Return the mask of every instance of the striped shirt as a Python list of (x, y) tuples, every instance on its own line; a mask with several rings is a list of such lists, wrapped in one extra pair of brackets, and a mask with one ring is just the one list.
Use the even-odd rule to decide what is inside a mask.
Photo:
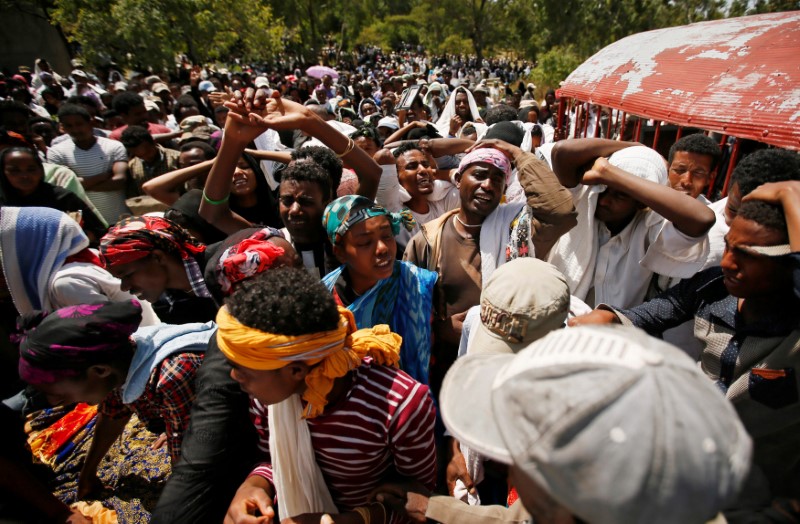
[[(352, 386), (344, 399), (320, 416), (307, 421), (316, 458), (334, 502), (342, 512), (368, 503), (368, 496), (391, 472), (419, 481), (432, 490), (436, 481), (436, 456), (434, 440), (435, 408), (427, 387), (415, 381), (405, 373), (393, 368), (371, 364), (367, 358), (355, 371)], [(259, 435), (259, 449), (265, 456), (265, 461), (254, 469), (252, 474), (261, 476), (272, 482), (272, 468), (269, 462), (268, 408), (251, 397), (250, 414)]]
[[(119, 142), (102, 137), (98, 137), (92, 147), (86, 150), (77, 147), (71, 139), (58, 144), (49, 148), (47, 155), (48, 162), (65, 166), (71, 169), (81, 178), (89, 178), (110, 172), (115, 162), (127, 162), (127, 154), (123, 145)], [(121, 215), (129, 212), (125, 204), (125, 190), (115, 191), (87, 191), (87, 195), (100, 212), (105, 220), (110, 224), (116, 223)]]

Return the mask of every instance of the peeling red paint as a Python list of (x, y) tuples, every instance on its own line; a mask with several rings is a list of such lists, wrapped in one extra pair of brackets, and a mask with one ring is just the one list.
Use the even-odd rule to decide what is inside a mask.
[(608, 46), (586, 61), (563, 82), (558, 95), (623, 110), (628, 113), (676, 124), (690, 126), (755, 140), (790, 149), (800, 150), (800, 12), (794, 11), (706, 22), (636, 34)]

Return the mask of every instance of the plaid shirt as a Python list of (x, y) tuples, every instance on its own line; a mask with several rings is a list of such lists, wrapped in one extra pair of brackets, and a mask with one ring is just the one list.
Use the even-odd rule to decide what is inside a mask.
[(158, 160), (152, 164), (147, 164), (141, 159), (137, 157), (131, 158), (128, 163), (131, 177), (140, 195), (144, 194), (142, 187), (144, 183), (163, 174), (179, 169), (179, 160), (180, 152), (172, 149), (167, 149), (160, 145), (156, 145), (159, 151)]
[(188, 426), (191, 408), (195, 397), (195, 376), (203, 360), (203, 354), (189, 353), (179, 353), (163, 360), (153, 371), (142, 395), (128, 406), (122, 402), (121, 389), (116, 389), (107, 396), (99, 407), (100, 412), (112, 418), (120, 418), (135, 412), (140, 419), (145, 422), (154, 419), (161, 419), (165, 422), (168, 447), (173, 464), (177, 462), (180, 455), (182, 436)]
[(800, 252), (788, 256), (794, 276), (794, 300), (776, 301), (775, 311), (760, 322), (745, 325), (738, 311), (738, 299), (730, 295), (724, 285), (720, 267), (707, 269), (669, 289), (642, 305), (626, 310), (616, 310), (604, 304), (600, 308), (614, 311), (623, 324), (636, 326), (655, 336), (688, 320), (694, 320), (694, 336), (705, 345), (699, 358), (702, 369), (733, 404), (754, 441), (754, 463), (764, 470), (776, 495), (787, 489), (800, 472), (800, 447), (797, 442), (800, 431), (800, 383), (797, 378), (800, 367)]

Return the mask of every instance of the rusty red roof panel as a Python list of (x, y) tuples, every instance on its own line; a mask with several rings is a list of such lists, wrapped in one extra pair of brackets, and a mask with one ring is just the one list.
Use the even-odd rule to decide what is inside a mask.
[(606, 47), (578, 67), (562, 84), (559, 95), (623, 110), (628, 113), (751, 139), (790, 149), (800, 150), (800, 11), (795, 11), (720, 20), (645, 32), (627, 37)]

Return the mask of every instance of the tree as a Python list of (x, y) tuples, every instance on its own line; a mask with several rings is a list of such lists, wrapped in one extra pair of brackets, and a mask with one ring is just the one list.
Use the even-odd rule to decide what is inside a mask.
[(96, 64), (111, 60), (123, 65), (137, 68), (168, 69), (174, 66), (176, 54), (186, 53), (195, 62), (206, 62), (221, 59), (227, 60), (232, 52), (246, 60), (264, 59), (281, 50), (281, 39), (285, 29), (281, 20), (274, 17), (270, 7), (258, 0), (55, 0), (54, 20), (59, 23), (70, 40), (78, 42), (87, 61)]
[(557, 89), (562, 81), (584, 61), (583, 57), (577, 53), (573, 47), (569, 46), (557, 46), (544, 53), (539, 55), (537, 67), (531, 72), (530, 79), (537, 87), (537, 95), (543, 95), (546, 90), (550, 88)]

